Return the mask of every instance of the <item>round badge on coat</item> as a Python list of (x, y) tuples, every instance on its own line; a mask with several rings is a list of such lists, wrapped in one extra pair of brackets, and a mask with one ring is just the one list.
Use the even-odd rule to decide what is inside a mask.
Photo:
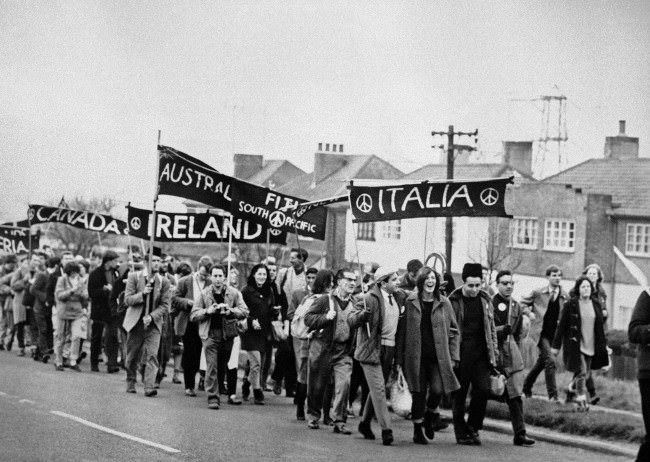
[(500, 310), (498, 311), (502, 311), (502, 312), (506, 310), (507, 308), (507, 306), (503, 303), (499, 303), (497, 307)]

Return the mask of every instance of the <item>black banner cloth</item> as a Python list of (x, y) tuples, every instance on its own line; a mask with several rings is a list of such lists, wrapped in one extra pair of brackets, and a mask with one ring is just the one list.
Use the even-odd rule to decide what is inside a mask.
[(321, 240), (325, 240), (325, 230), (327, 218), (327, 209), (323, 207), (317, 207), (305, 212), (300, 218), (294, 218), (292, 212), (307, 201), (291, 196), (281, 194), (272, 190), (234, 179), (232, 193), (233, 205), (232, 213), (236, 216), (244, 217), (251, 221), (256, 222), (271, 228), (278, 228), (290, 232), (295, 232), (301, 235)]
[(447, 217), (465, 216), (482, 217), (495, 216), (512, 218), (505, 212), (505, 195), (507, 185), (513, 183), (513, 177), (503, 178), (465, 181), (453, 180), (437, 182), (425, 182), (414, 184), (405, 184), (374, 186), (356, 186), (351, 182), (350, 187), (350, 204), (354, 223), (395, 220), (422, 217)]
[[(206, 213), (200, 214), (178, 213), (169, 213), (156, 211), (156, 233), (154, 238), (156, 242), (228, 242), (230, 229), (229, 223), (229, 217)], [(233, 232), (232, 241), (236, 243), (265, 243), (267, 236), (266, 228), (258, 224), (234, 217), (232, 228)], [(151, 211), (128, 206), (128, 222), (131, 235), (143, 239), (149, 239), (151, 235)], [(269, 243), (274, 244), (286, 244), (286, 233), (278, 229), (269, 229)]]
[(296, 232), (301, 235), (324, 240), (327, 211), (324, 207), (312, 209), (299, 219), (294, 219), (290, 213), (306, 200), (282, 194), (250, 183), (244, 182), (223, 174), (201, 161), (181, 152), (165, 146), (159, 146), (159, 165), (158, 180), (159, 194), (176, 196), (192, 200), (230, 212), (237, 218), (245, 219), (269, 228), (276, 228), (288, 232)]
[(175, 196), (192, 200), (230, 212), (231, 204), (230, 191), (233, 178), (223, 174), (201, 161), (181, 152), (165, 146), (159, 146), (159, 165), (158, 180), (159, 194)]
[(31, 225), (50, 222), (61, 223), (86, 230), (121, 235), (128, 235), (128, 228), (126, 222), (122, 221), (110, 216), (88, 211), (79, 211), (56, 207), (29, 204), (28, 219)]
[(23, 220), (21, 221), (11, 222), (7, 222), (0, 224), (0, 226), (14, 227), (25, 228), (29, 228), (30, 226), (29, 221), (27, 220)]
[(302, 217), (305, 213), (317, 207), (328, 205), (330, 204), (343, 202), (348, 200), (348, 194), (343, 196), (339, 196), (326, 199), (319, 200), (306, 202), (302, 203), (298, 208), (294, 210), (293, 215), (298, 218)]
[(40, 242), (40, 233), (30, 234), (28, 229), (0, 225), (0, 255), (24, 253), (29, 252), (30, 246), (30, 237), (31, 239), (31, 249), (38, 249)]

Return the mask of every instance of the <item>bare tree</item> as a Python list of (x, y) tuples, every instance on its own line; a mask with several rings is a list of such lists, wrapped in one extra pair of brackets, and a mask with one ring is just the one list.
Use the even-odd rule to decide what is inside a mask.
[(510, 244), (510, 224), (509, 220), (505, 218), (491, 217), (489, 220), (489, 224), (487, 236), (481, 239), (482, 251), (485, 251), (485, 261), (491, 278), (493, 271), (498, 271), (504, 269), (508, 269), (514, 271), (521, 263), (521, 257), (518, 253), (514, 252)]
[[(65, 249), (73, 251), (79, 255), (88, 256), (91, 250), (97, 246), (102, 247), (115, 245), (117, 236), (114, 236), (77, 228), (60, 223), (49, 223), (40, 226), (46, 237), (58, 241)], [(85, 199), (79, 195), (68, 201), (69, 208), (73, 210), (90, 211), (109, 215), (116, 205), (116, 201), (112, 198), (106, 197)], [(53, 206), (58, 206), (58, 202), (50, 204)]]

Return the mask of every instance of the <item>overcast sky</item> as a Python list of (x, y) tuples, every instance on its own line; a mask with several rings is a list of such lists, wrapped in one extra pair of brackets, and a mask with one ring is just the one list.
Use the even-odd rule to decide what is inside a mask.
[[(157, 131), (162, 130), (161, 142), (200, 158), (229, 175), (234, 151), (287, 159), (309, 172), (318, 142), (343, 143), (348, 154), (376, 154), (408, 172), (438, 158), (430, 132), (454, 124), (458, 130), (480, 129), (479, 146), (486, 158), (495, 157), (504, 139), (532, 139), (539, 136), (540, 114), (534, 101), (510, 101), (560, 93), (567, 96), (568, 153), (571, 163), (602, 155), (604, 137), (617, 134), (618, 119), (627, 119), (628, 135), (641, 137), (641, 155), (650, 157), (650, 1), (468, 1), (374, 2), (324, 1), (267, 2), (238, 0), (231, 2), (112, 2), (104, 1), (0, 2), (0, 132), (1, 168), (0, 220), (25, 218), (26, 203), (47, 203), (64, 196), (112, 196), (121, 201), (147, 207), (154, 191)], [(179, 200), (169, 198), (161, 206), (175, 210)]]

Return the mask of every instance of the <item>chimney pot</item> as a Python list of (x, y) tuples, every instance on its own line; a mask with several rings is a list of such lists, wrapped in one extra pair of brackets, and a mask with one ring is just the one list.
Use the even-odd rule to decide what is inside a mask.
[(619, 135), (625, 135), (626, 125), (626, 121), (624, 120), (619, 120)]
[(334, 144), (332, 146), (332, 152), (336, 152), (336, 148), (337, 146), (338, 145)]
[(329, 145), (330, 147), (329, 143), (326, 143), (325, 152), (329, 152)]
[(342, 153), (343, 151), (343, 149), (344, 145), (342, 144), (340, 144), (339, 147), (339, 152)]
[(321, 152), (322, 152), (322, 147), (323, 143), (321, 142), (322, 143), (318, 143), (318, 151)]

